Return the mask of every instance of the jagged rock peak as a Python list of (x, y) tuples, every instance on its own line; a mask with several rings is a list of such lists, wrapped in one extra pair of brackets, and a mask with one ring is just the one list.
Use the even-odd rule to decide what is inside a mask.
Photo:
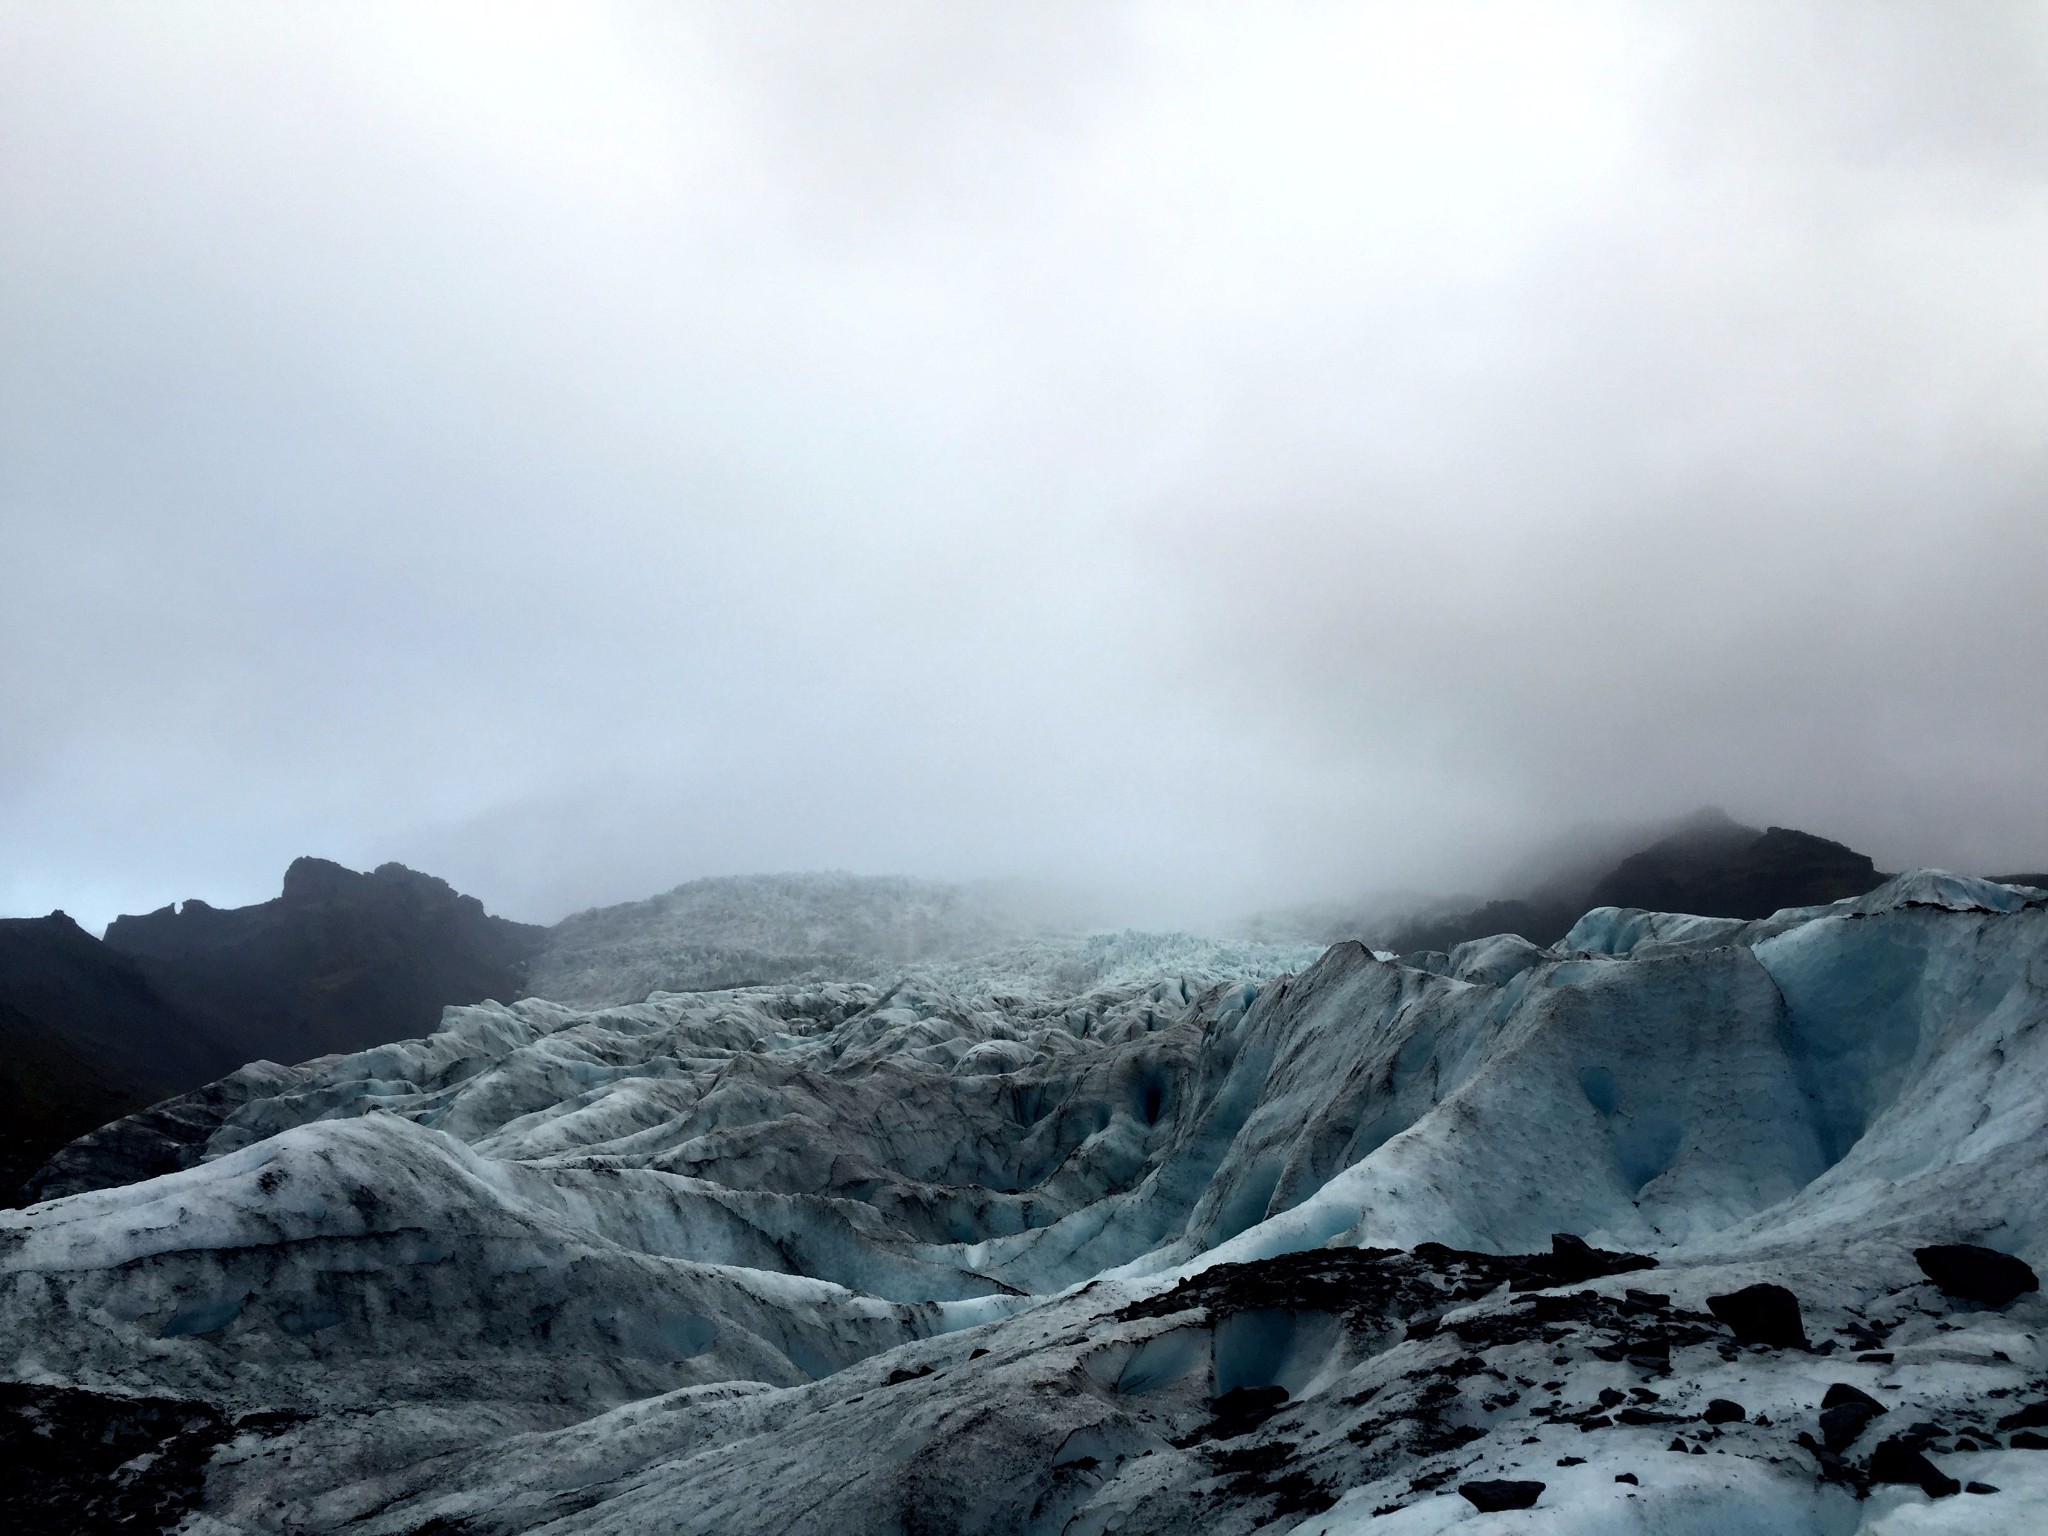
[(336, 862), (313, 856), (299, 856), (288, 866), (283, 881), (282, 900), (297, 903), (357, 897), (372, 898), (377, 894), (400, 888), (416, 895), (431, 895), (453, 900), (476, 900), (462, 897), (444, 880), (395, 862), (382, 863), (367, 873), (356, 872)]
[(422, 1034), (434, 1028), (443, 1007), (519, 995), (528, 961), (544, 941), (545, 930), (490, 915), (475, 897), (460, 894), (444, 880), (388, 862), (365, 874), (317, 857), (299, 857), (288, 866), (278, 898), (240, 908), (216, 908), (196, 899), (139, 916), (120, 916), (106, 929), (106, 944), (139, 960), (158, 990), (234, 1044), (240, 1059), (295, 1060)]

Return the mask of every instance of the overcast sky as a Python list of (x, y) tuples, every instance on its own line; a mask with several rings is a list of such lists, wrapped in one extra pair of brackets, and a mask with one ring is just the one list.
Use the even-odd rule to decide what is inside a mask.
[(712, 873), (813, 868), (1055, 880), (1108, 892), (1119, 917), (1163, 923), (1356, 890), (1477, 889), (1558, 828), (1720, 806), (1845, 839), (1881, 862), (1991, 870), (2048, 865), (2048, 7), (1984, 5), (979, 4), (303, 5), (0, 3), (0, 911), (107, 918), (196, 894), (222, 904), (268, 898), (292, 855), (410, 862), (535, 921)]

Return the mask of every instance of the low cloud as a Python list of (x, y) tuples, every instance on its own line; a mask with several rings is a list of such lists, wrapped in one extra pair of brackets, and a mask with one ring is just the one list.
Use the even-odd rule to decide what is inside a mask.
[(1373, 6), (361, 7), (333, 14), (230, 6), (13, 9), (0, 18), (0, 584), (0, 824), (5, 908), (106, 917), (185, 896), (260, 899), (294, 853), (418, 863), (529, 919), (729, 870), (826, 867), (1070, 883), (1135, 921), (1178, 922), (1366, 889), (1483, 887), (1564, 829), (1721, 806), (1852, 841), (1886, 866), (2037, 867), (2048, 860), (2048, 514), (2048, 290), (2048, 45), (2037, 8)]

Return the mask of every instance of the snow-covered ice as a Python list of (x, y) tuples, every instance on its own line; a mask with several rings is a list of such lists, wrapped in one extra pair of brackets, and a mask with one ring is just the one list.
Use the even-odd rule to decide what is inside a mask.
[[(96, 1189), (118, 1162), (81, 1143), (60, 1166), (67, 1196), (0, 1217), (0, 1303), (12, 1381), (191, 1399), (262, 1418), (212, 1451), (190, 1532), (1342, 1532), (1892, 1533), (2039, 1529), (2048, 1488), (2048, 1373), (2041, 1292), (1996, 1309), (1940, 1294), (1911, 1257), (1916, 1245), (1967, 1241), (2048, 1263), (2048, 894), (1922, 870), (1861, 899), (1747, 922), (1599, 909), (1550, 952), (1503, 935), (1409, 965), (1346, 943), (1322, 952), (1143, 935), (1035, 940), (976, 957), (915, 956), (892, 971), (583, 1006), (535, 999), (451, 1010), (434, 1036), (255, 1074), (185, 1117), (188, 1168), (144, 1183)], [(1812, 1350), (1739, 1342), (1708, 1302), (1759, 1282), (1794, 1292)], [(1873, 1447), (1899, 1435), (1975, 1494), (1866, 1483)], [(1822, 1444), (1821, 1397), (1843, 1383), (1887, 1409), (1839, 1451)], [(1457, 1488), (1488, 1477), (1542, 1481), (1534, 1509), (1482, 1514)], [(1554, 1232), (1657, 1262), (1609, 1274), (1582, 1267)]]

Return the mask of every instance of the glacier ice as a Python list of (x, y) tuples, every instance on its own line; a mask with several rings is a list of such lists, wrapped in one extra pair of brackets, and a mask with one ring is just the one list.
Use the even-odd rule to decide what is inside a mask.
[[(1865, 897), (1752, 922), (1597, 909), (1553, 951), (1501, 935), (1410, 965), (1347, 943), (1319, 952), (1131, 933), (911, 961), (885, 977), (791, 981), (591, 1007), (536, 999), (450, 1010), (435, 1035), (287, 1067), (263, 1066), (179, 1117), (183, 1170), (122, 1184), (117, 1135), (77, 1144), (52, 1171), (52, 1200), (0, 1216), (0, 1300), (11, 1380), (102, 1395), (192, 1399), (253, 1425), (215, 1450), (184, 1529), (201, 1532), (1363, 1531), (2024, 1531), (2048, 1497), (2048, 1461), (1997, 1423), (2048, 1397), (2048, 1300), (2031, 1291), (1999, 1309), (1941, 1295), (1914, 1263), (1915, 1247), (1965, 1241), (2048, 1263), (2048, 893), (1920, 870)], [(1876, 1397), (1950, 1475), (2000, 1490), (1945, 1500), (1882, 1484), (1818, 1439), (1821, 1398), (1835, 1385)], [(1813, 1351), (1738, 1344), (1705, 1301), (1762, 1282), (1794, 1292)], [(1554, 1232), (1658, 1265), (1546, 1285)], [(1455, 1490), (1484, 1478), (1544, 1482), (1531, 1511), (1481, 1515)]]

